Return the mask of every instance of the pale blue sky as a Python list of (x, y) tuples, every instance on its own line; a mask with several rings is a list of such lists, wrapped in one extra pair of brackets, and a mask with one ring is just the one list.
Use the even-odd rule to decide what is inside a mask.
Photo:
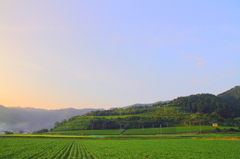
[(11, 0), (7, 1), (1, 0), (0, 5), (0, 104), (6, 106), (33, 107), (51, 109), (57, 109), (69, 107), (78, 108), (102, 108), (119, 107), (139, 103), (150, 103), (162, 100), (171, 100), (177, 97), (200, 93), (208, 93), (217, 94), (239, 85), (240, 73), (240, 19), (240, 1), (235, 0), (229, 1), (204, 1), (187, 0), (163, 1), (141, 1), (137, 0), (129, 1), (125, 0), (117, 1), (106, 0), (102, 1), (60, 1), (56, 0), (50, 1), (42, 0), (26, 1)]

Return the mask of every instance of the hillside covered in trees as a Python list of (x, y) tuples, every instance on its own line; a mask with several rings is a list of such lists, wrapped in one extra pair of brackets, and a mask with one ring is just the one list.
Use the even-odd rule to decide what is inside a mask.
[(239, 106), (237, 103), (231, 101), (224, 98), (219, 97), (211, 94), (198, 94), (196, 95), (191, 95), (187, 97), (180, 97), (172, 101), (171, 103), (176, 106), (187, 110), (191, 112), (192, 113), (197, 113), (197, 112), (209, 115), (216, 118), (232, 118), (236, 117), (240, 115)]
[(224, 98), (239, 105), (240, 105), (240, 86), (235, 86), (235, 87), (229, 90), (218, 95), (218, 97)]
[(179, 97), (169, 102), (163, 103), (157, 103), (152, 106), (134, 106), (126, 108), (118, 108), (107, 110), (103, 110), (93, 111), (80, 116), (76, 116), (72, 117), (68, 120), (64, 120), (60, 122), (56, 122), (53, 131), (72, 130), (100, 129), (128, 129), (137, 128), (164, 127), (177, 126), (200, 125), (210, 125), (213, 123), (218, 123), (223, 126), (239, 126), (240, 122), (240, 105), (239, 101), (240, 93), (240, 87), (238, 85), (232, 89), (216, 96), (211, 94), (200, 94), (192, 95), (184, 97)]

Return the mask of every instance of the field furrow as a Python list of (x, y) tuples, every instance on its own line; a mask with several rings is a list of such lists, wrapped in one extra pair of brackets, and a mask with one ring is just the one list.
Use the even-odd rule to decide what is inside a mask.
[(42, 139), (20, 138), (0, 138), (0, 158), (3, 159), (38, 159), (86, 159), (106, 159), (117, 158), (115, 159), (128, 158), (137, 159), (142, 158), (149, 159), (170, 158), (179, 159), (184, 158), (199, 159), (199, 158), (203, 159), (214, 158), (218, 159), (235, 158), (240, 158), (239, 150), (240, 148), (240, 140), (218, 140), (222, 138), (215, 138), (215, 140), (191, 139), (193, 138), (185, 139), (169, 139), (153, 140), (149, 139), (145, 140), (140, 140), (136, 138), (135, 140), (91, 140), (57, 139)]

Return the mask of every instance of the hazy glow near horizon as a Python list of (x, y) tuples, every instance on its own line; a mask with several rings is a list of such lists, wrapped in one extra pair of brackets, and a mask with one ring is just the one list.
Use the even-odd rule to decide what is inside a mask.
[(190, 0), (182, 1), (171, 0), (167, 1), (129, 1), (125, 0), (119, 1), (59, 1), (55, 0), (49, 1), (43, 0), (25, 1), (9, 0), (11, 1), (0, 1), (0, 105), (9, 106), (31, 107), (49, 109), (57, 109), (70, 107), (77, 108), (105, 108), (126, 106), (136, 103), (149, 103), (161, 100), (170, 100), (180, 96), (201, 93), (208, 93), (217, 94), (227, 90), (239, 84), (240, 74), (240, 20), (240, 1), (235, 0), (229, 1), (194, 1)]

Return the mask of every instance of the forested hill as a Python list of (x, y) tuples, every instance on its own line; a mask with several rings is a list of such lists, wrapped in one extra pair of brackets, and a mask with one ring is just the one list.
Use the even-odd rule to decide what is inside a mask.
[(233, 102), (239, 105), (240, 105), (240, 86), (235, 86), (235, 87), (229, 90), (218, 95), (218, 97), (224, 98)]
[(238, 104), (224, 98), (218, 97), (214, 95), (210, 94), (199, 94), (195, 95), (191, 95), (186, 97), (180, 97), (170, 102), (172, 104), (178, 107), (186, 109), (193, 113), (199, 112), (202, 113), (212, 115), (219, 116), (223, 118), (234, 118), (238, 116), (240, 116), (240, 112), (239, 108), (240, 108)]
[(192, 95), (184, 97), (179, 97), (167, 103), (157, 103), (150, 107), (146, 106), (134, 106), (126, 108), (119, 108), (107, 110), (103, 110), (93, 111), (84, 115), (80, 116), (74, 116), (68, 120), (64, 120), (60, 122), (55, 122), (55, 126), (53, 131), (66, 130), (96, 129), (114, 129), (123, 128), (127, 129), (145, 127), (145, 128), (160, 125), (163, 127), (168, 126), (178, 126), (196, 124), (202, 124), (209, 125), (209, 123), (217, 122), (221, 125), (229, 126), (236, 122), (240, 122), (240, 104), (238, 103), (240, 95), (239, 86), (238, 86), (217, 96), (210, 94), (200, 94)]

